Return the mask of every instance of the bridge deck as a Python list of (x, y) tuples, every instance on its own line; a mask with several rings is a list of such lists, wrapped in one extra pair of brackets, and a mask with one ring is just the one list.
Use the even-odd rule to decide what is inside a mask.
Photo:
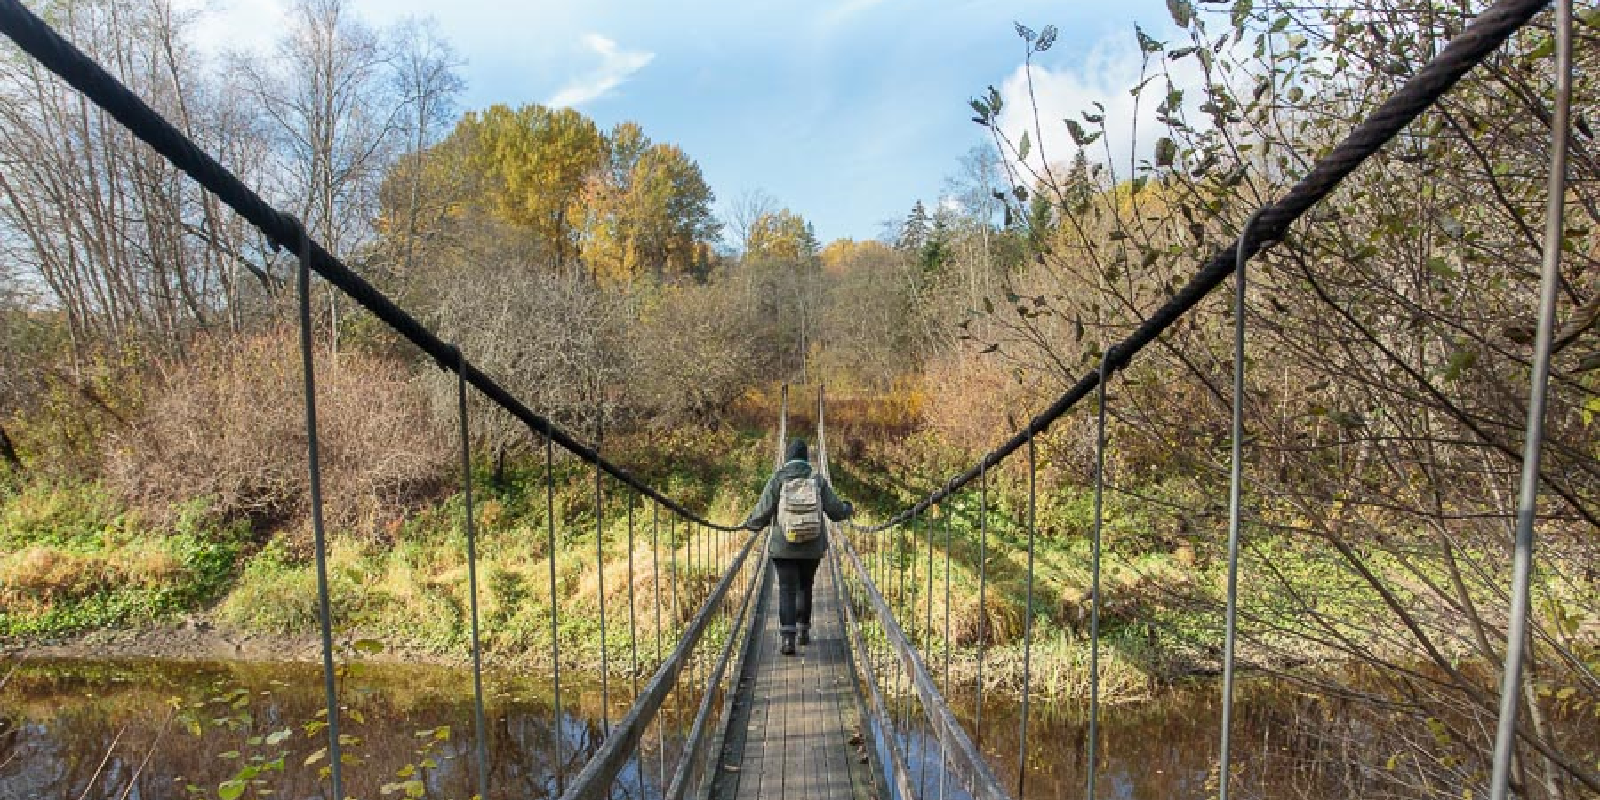
[(818, 570), (814, 592), (812, 644), (800, 647), (799, 654), (789, 658), (778, 653), (779, 637), (776, 609), (776, 577), (769, 575), (751, 653), (745, 663), (718, 770), (709, 795), (716, 800), (867, 800), (873, 797), (871, 767), (861, 743), (858, 713), (843, 616), (834, 592), (832, 569), (826, 559)]

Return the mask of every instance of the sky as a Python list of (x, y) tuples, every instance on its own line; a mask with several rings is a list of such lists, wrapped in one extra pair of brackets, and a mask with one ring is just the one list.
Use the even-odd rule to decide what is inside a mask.
[[(1022, 43), (1012, 28), (1015, 21), (1036, 29), (1055, 24), (1061, 33), (1053, 49), (1035, 57), (1034, 92), (1040, 106), (1043, 150), (1052, 161), (1072, 158), (1062, 119), (1099, 100), (1115, 110), (1130, 107), (1127, 91), (1137, 80), (1139, 60), (1133, 25), (1165, 40), (1177, 36), (1163, 0), (977, 0), (970, 2), (881, 0), (606, 2), (448, 0), (349, 0), (357, 17), (378, 28), (411, 18), (431, 18), (464, 60), (462, 110), (533, 103), (576, 107), (605, 128), (624, 120), (636, 121), (653, 140), (676, 143), (698, 162), (724, 214), (730, 201), (756, 190), (812, 221), (819, 240), (879, 238), (886, 223), (903, 219), (917, 199), (934, 206), (968, 150), (989, 144), (985, 131), (972, 121), (968, 101), (995, 85), (1009, 100), (1001, 125), (1019, 133), (1027, 118)], [(204, 11), (197, 31), (208, 50), (268, 50), (283, 18), (286, 0), (194, 0)], [(1123, 164), (1130, 155), (1126, 136), (1112, 135), (1112, 158)]]

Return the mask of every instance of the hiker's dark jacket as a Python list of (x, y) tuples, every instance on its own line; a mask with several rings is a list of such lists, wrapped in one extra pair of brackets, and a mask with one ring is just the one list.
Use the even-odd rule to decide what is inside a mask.
[[(752, 529), (769, 528), (769, 554), (776, 558), (821, 559), (827, 550), (827, 532), (812, 540), (800, 543), (790, 543), (775, 520), (783, 484), (788, 479), (812, 476), (812, 468), (809, 462), (802, 460), (791, 460), (782, 465), (769, 480), (756, 507), (744, 523), (744, 527)], [(853, 514), (853, 507), (835, 494), (827, 480), (818, 477), (823, 512), (828, 519), (837, 522), (848, 519)]]

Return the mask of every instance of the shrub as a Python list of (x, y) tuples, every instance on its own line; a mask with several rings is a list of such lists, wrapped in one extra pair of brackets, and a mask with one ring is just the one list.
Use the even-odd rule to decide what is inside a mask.
[[(270, 522), (304, 515), (309, 505), (301, 371), (293, 331), (285, 329), (262, 335), (215, 339), (197, 344), (184, 361), (158, 364), (158, 376), (140, 417), (128, 431), (109, 437), (108, 480), (133, 502), (157, 512), (187, 498), (209, 497), (221, 516)], [(348, 526), (365, 520), (369, 527), (434, 493), (448, 464), (449, 439), (429, 422), (424, 394), (400, 365), (355, 351), (344, 351), (335, 362), (323, 358), (318, 369), (318, 407), (323, 489), (329, 523)]]

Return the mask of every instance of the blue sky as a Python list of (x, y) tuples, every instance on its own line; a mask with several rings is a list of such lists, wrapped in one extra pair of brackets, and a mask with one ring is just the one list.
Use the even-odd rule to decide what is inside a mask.
[[(884, 221), (902, 218), (917, 198), (934, 204), (965, 151), (985, 141), (966, 103), (992, 83), (1011, 97), (1019, 93), (1022, 49), (1011, 23), (1060, 28), (1058, 44), (1038, 60), (1035, 86), (1048, 124), (1097, 100), (1117, 103), (1138, 70), (1133, 24), (1159, 35), (1171, 32), (1164, 0), (927, 3), (908, 0), (830, 0), (826, 2), (549, 2), (493, 3), (480, 0), (351, 0), (356, 14), (379, 27), (409, 16), (431, 17), (465, 60), (463, 108), (536, 102), (571, 105), (605, 125), (634, 119), (654, 140), (676, 142), (698, 161), (720, 202), (760, 189), (813, 222), (820, 239), (878, 237)], [(284, 0), (209, 0), (201, 32), (208, 47), (267, 48)], [(1066, 158), (1060, 138), (1046, 132), (1052, 159)]]

